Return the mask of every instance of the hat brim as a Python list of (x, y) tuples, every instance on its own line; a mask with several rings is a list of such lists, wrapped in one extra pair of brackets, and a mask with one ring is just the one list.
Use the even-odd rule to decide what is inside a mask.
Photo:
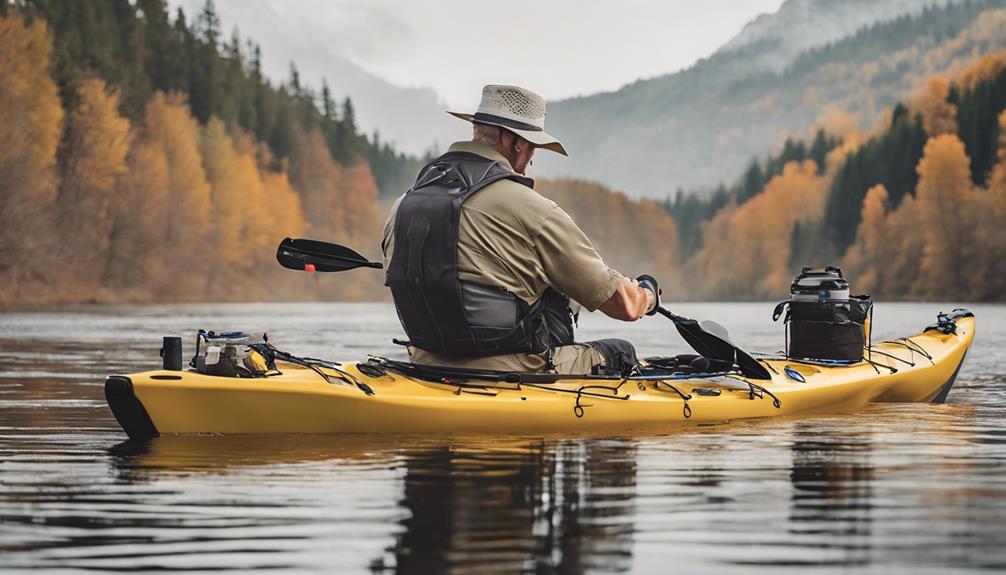
[[(549, 150), (563, 155), (568, 157), (568, 154), (561, 142), (556, 138), (544, 131), (530, 130), (523, 130), (515, 128), (499, 123), (480, 119), (477, 123), (498, 126), (511, 132), (525, 139), (537, 147)], [(474, 115), (467, 113), (449, 111), (446, 113), (469, 122), (474, 122)]]

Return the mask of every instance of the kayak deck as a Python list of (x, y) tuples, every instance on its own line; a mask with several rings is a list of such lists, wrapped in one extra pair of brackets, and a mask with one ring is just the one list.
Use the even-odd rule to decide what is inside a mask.
[(662, 376), (658, 378), (562, 379), (553, 383), (510, 383), (472, 380), (425, 381), (386, 370), (383, 374), (365, 363), (362, 371), (356, 362), (342, 363), (339, 369), (320, 367), (316, 370), (288, 363), (278, 363), (280, 374), (259, 378), (233, 378), (210, 376), (191, 371), (155, 371), (107, 378), (105, 395), (116, 419), (131, 438), (144, 438), (169, 433), (363, 433), (504, 432), (515, 433), (647, 431), (669, 430), (682, 425), (854, 409), (870, 401), (944, 402), (974, 337), (974, 317), (956, 317), (956, 333), (943, 333), (933, 328), (911, 337), (872, 345), (870, 360), (840, 367), (782, 358), (760, 359), (771, 373), (771, 380), (754, 380), (735, 374), (712, 376)]

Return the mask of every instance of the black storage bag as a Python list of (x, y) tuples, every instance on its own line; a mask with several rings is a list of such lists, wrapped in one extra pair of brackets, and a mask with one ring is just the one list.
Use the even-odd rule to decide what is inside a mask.
[(844, 300), (831, 300), (804, 302), (794, 301), (789, 302), (789, 344), (787, 355), (796, 358), (858, 362), (862, 360), (866, 336), (863, 328), (873, 303), (865, 295)]

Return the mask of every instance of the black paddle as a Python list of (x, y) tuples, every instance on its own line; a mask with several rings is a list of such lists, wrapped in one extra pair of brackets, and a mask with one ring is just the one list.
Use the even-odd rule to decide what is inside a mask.
[(745, 376), (755, 379), (771, 379), (769, 372), (761, 363), (729, 341), (729, 337), (725, 328), (716, 322), (708, 321), (701, 322), (678, 315), (658, 305), (657, 312), (673, 322), (682, 338), (697, 352), (704, 357), (722, 360), (737, 365)]
[[(770, 374), (762, 364), (730, 342), (725, 328), (715, 322), (707, 321), (701, 322), (680, 316), (658, 305), (657, 311), (672, 321), (683, 338), (697, 352), (705, 357), (727, 361), (738, 366), (744, 375), (756, 379), (771, 379)], [(378, 262), (372, 262), (362, 255), (351, 249), (343, 246), (309, 239), (297, 239), (285, 238), (277, 250), (277, 259), (285, 268), (302, 271), (336, 272), (365, 267), (382, 269), (383, 265)]]
[(362, 267), (382, 269), (383, 265), (378, 262), (372, 262), (352, 249), (339, 245), (308, 239), (296, 239), (286, 238), (280, 244), (277, 251), (277, 259), (282, 266), (289, 269), (304, 271), (334, 272), (345, 271)]

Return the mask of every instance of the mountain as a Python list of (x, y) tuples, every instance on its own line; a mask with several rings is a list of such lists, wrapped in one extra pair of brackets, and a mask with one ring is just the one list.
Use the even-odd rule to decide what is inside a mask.
[(759, 16), (746, 25), (740, 33), (721, 48), (718, 53), (742, 51), (757, 45), (759, 49), (751, 50), (751, 71), (767, 69), (780, 72), (802, 52), (850, 36), (866, 26), (923, 11), (929, 3), (918, 0), (846, 0), (839, 2), (832, 0), (790, 0), (782, 5), (776, 13)]
[(881, 111), (899, 99), (918, 90), (929, 75), (958, 71), (963, 58), (1006, 47), (1005, 29), (978, 16), (985, 10), (1004, 6), (1004, 0), (973, 0), (936, 6), (905, 0), (852, 0), (840, 3), (827, 0), (789, 0), (774, 14), (757, 18), (717, 53), (682, 72), (635, 82), (617, 91), (550, 103), (549, 130), (563, 139), (571, 155), (568, 159), (542, 156), (535, 166), (537, 176), (573, 176), (597, 180), (638, 197), (666, 197), (678, 189), (710, 188), (718, 182), (734, 180), (753, 157), (763, 157), (790, 135), (804, 135), (809, 125), (855, 124), (860, 129), (874, 124)]

